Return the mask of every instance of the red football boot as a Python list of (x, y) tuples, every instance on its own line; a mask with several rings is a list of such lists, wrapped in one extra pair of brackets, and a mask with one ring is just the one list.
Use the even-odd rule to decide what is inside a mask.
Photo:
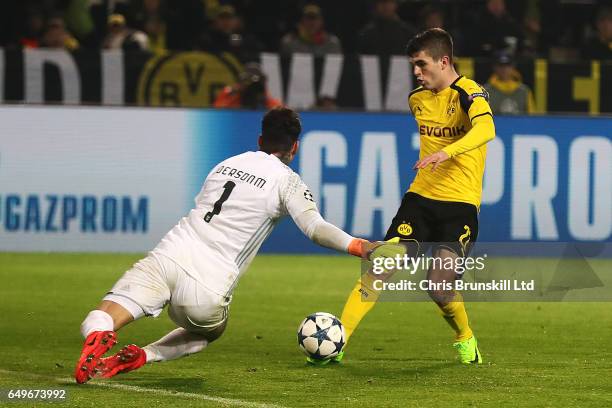
[(112, 356), (100, 359), (95, 369), (95, 376), (97, 377), (110, 378), (120, 373), (124, 373), (138, 369), (146, 363), (146, 354), (143, 349), (133, 344), (124, 347), (117, 353)]
[(86, 382), (93, 377), (95, 368), (98, 363), (100, 358), (116, 344), (117, 340), (117, 334), (113, 331), (95, 331), (88, 335), (84, 343), (83, 349), (75, 370), (75, 378), (77, 383), (81, 384)]

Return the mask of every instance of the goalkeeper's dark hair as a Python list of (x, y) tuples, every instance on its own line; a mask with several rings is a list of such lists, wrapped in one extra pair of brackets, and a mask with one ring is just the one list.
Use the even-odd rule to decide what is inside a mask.
[(452, 38), (448, 32), (440, 28), (431, 28), (416, 35), (410, 40), (406, 48), (407, 56), (412, 56), (418, 52), (423, 51), (429, 54), (436, 61), (445, 56), (449, 57), (451, 64), (453, 60), (453, 43)]
[(260, 150), (267, 153), (289, 152), (294, 144), (298, 139), (302, 129), (300, 118), (297, 112), (287, 107), (277, 107), (267, 112), (264, 116), (262, 121), (261, 142)]

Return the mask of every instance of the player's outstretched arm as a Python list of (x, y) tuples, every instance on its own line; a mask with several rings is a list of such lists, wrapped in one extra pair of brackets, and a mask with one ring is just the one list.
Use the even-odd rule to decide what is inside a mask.
[(281, 189), (281, 201), (284, 205), (286, 211), (305, 235), (315, 243), (321, 246), (370, 260), (382, 256), (393, 256), (399, 247), (383, 242), (372, 243), (366, 240), (353, 237), (334, 225), (324, 220), (319, 212), (313, 197), (310, 191), (296, 173), (289, 175)]
[(321, 246), (350, 254), (359, 257), (366, 257), (371, 254), (374, 248), (374, 244), (362, 239), (353, 237), (334, 225), (324, 220), (316, 208), (310, 208), (298, 214), (290, 214), (296, 224), (304, 234), (315, 243)]
[(315, 243), (321, 246), (350, 254), (371, 261), (375, 258), (386, 257), (392, 257), (405, 254), (405, 247), (397, 244), (385, 242), (372, 242), (359, 238), (353, 237), (334, 225), (324, 220), (320, 214), (316, 209), (310, 209), (296, 216), (294, 220), (303, 233)]

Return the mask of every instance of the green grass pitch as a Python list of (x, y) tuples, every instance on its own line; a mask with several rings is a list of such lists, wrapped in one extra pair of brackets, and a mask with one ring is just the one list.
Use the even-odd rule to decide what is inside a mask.
[[(612, 303), (468, 303), (468, 311), (486, 362), (481, 367), (461, 366), (455, 361), (451, 332), (432, 303), (381, 303), (366, 317), (352, 339), (342, 364), (323, 367), (307, 367), (296, 343), (296, 329), (303, 316), (316, 311), (327, 311), (338, 315), (359, 271), (358, 261), (347, 256), (259, 256), (238, 287), (231, 308), (228, 328), (223, 337), (199, 354), (171, 362), (148, 365), (132, 373), (78, 387), (70, 379), (82, 342), (78, 325), (122, 273), (139, 257), (135, 255), (36, 254), (0, 254), (0, 389), (66, 388), (69, 398), (58, 407), (142, 407), (265, 406), (454, 407), (567, 407), (612, 406)], [(145, 346), (174, 327), (165, 312), (157, 319), (143, 319), (119, 331), (119, 345), (134, 343)], [(23, 402), (6, 405), (19, 407), (48, 405)]]

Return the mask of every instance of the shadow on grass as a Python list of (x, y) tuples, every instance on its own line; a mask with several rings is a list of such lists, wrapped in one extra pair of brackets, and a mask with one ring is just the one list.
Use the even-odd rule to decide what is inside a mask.
[(192, 377), (188, 378), (182, 377), (161, 377), (158, 375), (150, 375), (142, 373), (136, 373), (133, 375), (123, 375), (117, 376), (111, 379), (94, 379), (86, 384), (77, 384), (74, 382), (62, 381), (60, 384), (69, 388), (82, 389), (92, 386), (108, 384), (114, 384), (131, 386), (149, 389), (157, 389), (172, 392), (186, 392), (191, 393), (201, 391), (205, 383), (205, 379), (200, 377)]

